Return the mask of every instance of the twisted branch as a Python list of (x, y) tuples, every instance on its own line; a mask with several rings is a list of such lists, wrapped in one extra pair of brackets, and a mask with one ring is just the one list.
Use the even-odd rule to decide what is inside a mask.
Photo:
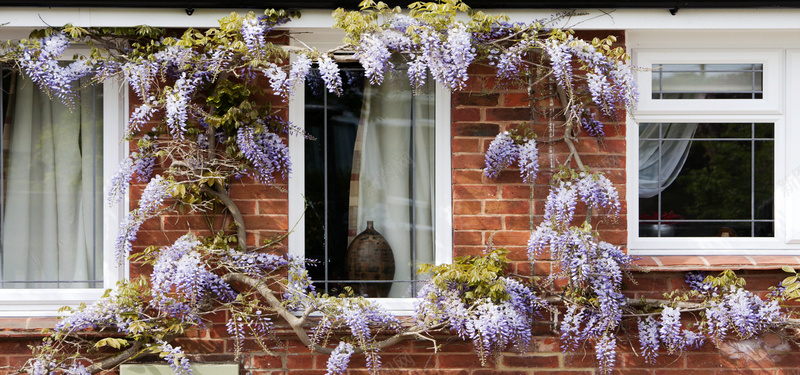
[[(299, 317), (295, 315), (278, 299), (270, 288), (260, 280), (241, 273), (233, 273), (222, 276), (222, 279), (227, 282), (238, 282), (246, 285), (254, 289), (259, 295), (263, 297), (276, 314), (285, 320), (301, 342), (316, 352), (324, 354), (332, 354), (334, 349), (319, 345), (313, 341), (304, 328), (307, 318), (316, 310), (313, 306), (309, 306)], [(431, 337), (425, 336), (422, 328), (414, 328), (397, 333), (383, 340), (376, 342), (370, 346), (370, 350), (376, 350), (392, 346), (400, 342), (411, 339), (418, 339), (433, 340)], [(363, 348), (356, 348), (354, 352), (356, 354), (365, 352)], [(435, 330), (442, 327), (434, 327)]]
[(246, 240), (247, 236), (246, 229), (243, 217), (238, 207), (231, 197), (224, 191), (223, 187), (218, 184), (215, 184), (213, 189), (207, 185), (203, 184), (200, 188), (202, 192), (219, 200), (229, 211), (236, 225), (237, 235), (237, 240), (242, 249), (246, 249), (247, 245)]
[(134, 359), (141, 354), (142, 343), (134, 340), (131, 347), (111, 357), (105, 359), (101, 361), (95, 362), (87, 368), (88, 373), (94, 374), (103, 371), (112, 369), (127, 361)]

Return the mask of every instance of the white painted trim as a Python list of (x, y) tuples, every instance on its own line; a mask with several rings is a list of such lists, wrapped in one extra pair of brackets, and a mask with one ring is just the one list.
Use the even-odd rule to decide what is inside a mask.
[[(767, 29), (776, 30), (797, 30), (800, 9), (682, 9), (674, 16), (665, 9), (578, 9), (578, 14), (557, 24), (560, 27), (570, 27), (577, 30), (690, 30), (702, 31), (726, 29), (734, 31)], [(130, 27), (144, 24), (156, 27), (195, 27), (202, 28), (218, 26), (218, 20), (234, 12), (242, 14), (252, 11), (257, 14), (263, 14), (261, 9), (196, 9), (190, 17), (183, 8), (69, 8), (3, 7), (0, 23), (7, 23), (3, 28), (42, 28), (50, 25), (59, 26), (69, 23), (85, 27), (113, 26), (118, 27)], [(303, 28), (330, 29), (334, 21), (331, 15), (331, 10), (301, 10), (302, 17), (287, 24), (286, 28)], [(481, 9), (488, 14), (507, 14), (512, 22), (527, 22), (538, 19), (546, 19), (557, 13), (572, 9)]]
[[(222, 363), (203, 363), (192, 361), (190, 367), (193, 375), (238, 375), (240, 372), (240, 362)], [(175, 373), (168, 364), (160, 363), (140, 363), (138, 364), (129, 363), (120, 365), (120, 375), (172, 375)]]
[[(776, 179), (776, 195), (785, 196), (785, 205), (776, 205), (776, 209), (785, 210), (786, 220), (786, 228), (785, 239), (787, 243), (800, 244), (800, 148), (797, 143), (800, 139), (800, 109), (797, 105), (800, 101), (800, 91), (787, 89), (786, 94), (787, 107), (786, 112), (788, 126), (786, 127), (785, 138), (790, 146), (785, 148), (785, 153), (777, 153), (777, 155), (785, 155), (786, 164), (782, 171), (784, 172), (782, 177)], [(796, 49), (787, 50), (787, 67), (786, 84), (787, 88), (800, 88), (800, 50)]]
[[(123, 140), (123, 134), (127, 127), (129, 106), (128, 86), (120, 81), (109, 80), (104, 83), (103, 117), (103, 145), (104, 149), (103, 162), (103, 186), (102, 193), (105, 198), (111, 188), (111, 178), (117, 170), (120, 163), (128, 154), (129, 143)], [(103, 222), (104, 233), (103, 237), (104, 269), (104, 288), (108, 289), (114, 287), (118, 281), (129, 277), (129, 265), (127, 260), (120, 266), (116, 260), (115, 247), (116, 237), (120, 224), (127, 213), (126, 207), (130, 207), (130, 196), (126, 193), (121, 202), (112, 206), (104, 199)]]
[(435, 226), (435, 261), (436, 265), (452, 263), (453, 258), (452, 189), (452, 154), (451, 149), (452, 145), (451, 130), (451, 92), (441, 85), (437, 85), (435, 103), (435, 186)]
[[(296, 135), (290, 135), (288, 141), (290, 158), (293, 162), (288, 184), (288, 203), (289, 207), (288, 222), (291, 231), (288, 238), (289, 253), (296, 256), (304, 256), (305, 240), (304, 236), (305, 230), (305, 221), (304, 217), (306, 204), (304, 193), (305, 185), (305, 139), (301, 133)], [(294, 92), (289, 101), (289, 123), (304, 130), (305, 118), (305, 89), (301, 86), (295, 88)]]
[[(632, 54), (632, 64), (641, 68), (637, 73), (637, 82), (639, 83), (640, 99), (636, 112), (637, 117), (643, 114), (716, 114), (729, 114), (733, 113), (752, 114), (777, 114), (782, 112), (782, 103), (783, 83), (781, 79), (784, 71), (783, 64), (783, 51), (779, 49), (760, 50), (744, 49), (733, 51), (728, 50), (690, 49), (633, 49)], [(763, 64), (763, 99), (651, 99), (653, 64), (680, 64), (705, 64)]]

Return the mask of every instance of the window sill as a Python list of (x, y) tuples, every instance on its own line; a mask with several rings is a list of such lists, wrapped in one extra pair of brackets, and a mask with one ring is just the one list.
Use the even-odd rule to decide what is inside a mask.
[(44, 337), (41, 331), (46, 328), (52, 329), (58, 321), (58, 318), (52, 317), (31, 317), (27, 318), (0, 318), (0, 338), (11, 338), (18, 337), (29, 338), (39, 336)]
[(735, 270), (766, 270), (779, 269), (785, 265), (796, 265), (800, 264), (800, 256), (642, 256), (634, 263), (638, 266), (649, 271), (690, 271), (694, 270), (719, 271), (728, 269)]

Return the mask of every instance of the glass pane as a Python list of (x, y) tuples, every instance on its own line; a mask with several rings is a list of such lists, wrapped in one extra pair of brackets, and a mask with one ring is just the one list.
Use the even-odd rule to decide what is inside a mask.
[(652, 99), (763, 99), (763, 65), (759, 64), (655, 64), (652, 73)]
[(756, 219), (772, 219), (774, 215), (774, 143), (770, 141), (755, 141), (754, 190), (754, 213)]
[(12, 74), (2, 74), (3, 106), (9, 110), (2, 123), (3, 168), (2, 173), (2, 246), (0, 250), (0, 285), (4, 288), (102, 288), (102, 138), (102, 87), (92, 86), (80, 91), (76, 108), (69, 108), (56, 99), (52, 100), (32, 83)]
[[(356, 294), (374, 297), (406, 297), (414, 293), (413, 284), (417, 278), (416, 269), (419, 264), (433, 262), (433, 138), (434, 100), (433, 85), (429, 84), (414, 93), (404, 72), (393, 74), (380, 86), (366, 86), (362, 69), (349, 68), (342, 71), (343, 96), (316, 94), (314, 80), (309, 80), (305, 92), (314, 98), (306, 103), (306, 127), (317, 139), (306, 144), (306, 194), (309, 206), (306, 215), (306, 257), (320, 261), (309, 269), (318, 289), (333, 294), (341, 293), (348, 285)], [(369, 242), (360, 234), (366, 230), (369, 222), (380, 236), (369, 234)]]
[(751, 134), (757, 132), (767, 135), (774, 133), (774, 125), (749, 123), (653, 124), (640, 124), (640, 133), (654, 134), (656, 126), (663, 137), (659, 141), (656, 137), (640, 141), (639, 188), (640, 199), (639, 203), (640, 235), (645, 237), (652, 236), (772, 236), (774, 184), (774, 142), (769, 139), (754, 139)]

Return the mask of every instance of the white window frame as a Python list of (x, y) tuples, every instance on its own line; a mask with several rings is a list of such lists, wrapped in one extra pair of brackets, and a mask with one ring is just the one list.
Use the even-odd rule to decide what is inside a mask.
[[(450, 135), (451, 121), (451, 93), (445, 88), (437, 84), (435, 95), (435, 158), (434, 198), (435, 206), (435, 230), (434, 235), (435, 265), (452, 263), (452, 214), (451, 141)], [(305, 183), (304, 178), (305, 166), (302, 161), (304, 157), (304, 138), (293, 134), (289, 139), (290, 156), (293, 161), (293, 169), (289, 179), (289, 213), (288, 218), (291, 231), (289, 235), (289, 252), (302, 257), (305, 252), (305, 226), (303, 216), (305, 201), (303, 196)], [(323, 51), (339, 46), (344, 35), (337, 30), (325, 29), (306, 29), (302, 30), (292, 30), (309, 45)], [(305, 122), (304, 90), (296, 89), (289, 102), (289, 121), (293, 124), (302, 127)], [(413, 311), (414, 298), (371, 298), (386, 308), (399, 315), (407, 315)], [(307, 40), (314, 40), (308, 44)]]
[[(110, 181), (119, 164), (128, 153), (127, 142), (122, 142), (123, 128), (127, 122), (128, 96), (127, 86), (117, 81), (108, 81), (103, 83), (103, 183), (102, 190), (97, 193), (102, 195), (103, 213), (103, 240), (101, 245), (103, 254), (103, 288), (53, 288), (31, 289), (0, 289), (0, 317), (12, 317), (57, 316), (60, 308), (64, 306), (76, 307), (81, 303), (90, 303), (100, 298), (106, 289), (113, 288), (118, 281), (128, 277), (129, 269), (127, 261), (122, 265), (118, 266), (114, 249), (115, 239), (121, 220), (126, 213), (123, 207), (128, 207), (129, 199), (127, 194), (119, 204), (108, 205), (105, 197), (111, 186)], [(72, 56), (75, 51), (71, 49), (64, 56)]]
[[(628, 248), (631, 255), (789, 255), (800, 254), (800, 182), (791, 193), (786, 187), (788, 182), (786, 176), (800, 176), (800, 151), (793, 145), (800, 144), (800, 123), (800, 111), (785, 104), (799, 102), (800, 94), (800, 50), (791, 49), (792, 45), (800, 49), (800, 43), (788, 39), (798, 35), (781, 35), (777, 33), (759, 33), (760, 39), (745, 35), (752, 32), (715, 32), (697, 33), (686, 31), (648, 31), (628, 32), (627, 37), (633, 65), (643, 68), (636, 73), (640, 89), (640, 105), (627, 122), (627, 155)], [(774, 123), (774, 147), (774, 178), (775, 236), (768, 238), (736, 237), (639, 237), (639, 204), (638, 189), (639, 123), (660, 123), (704, 122)], [(679, 63), (747, 63), (764, 64), (763, 86), (763, 99), (651, 99), (651, 71), (647, 69), (654, 64), (674, 64)], [(751, 44), (742, 44), (743, 39)]]

